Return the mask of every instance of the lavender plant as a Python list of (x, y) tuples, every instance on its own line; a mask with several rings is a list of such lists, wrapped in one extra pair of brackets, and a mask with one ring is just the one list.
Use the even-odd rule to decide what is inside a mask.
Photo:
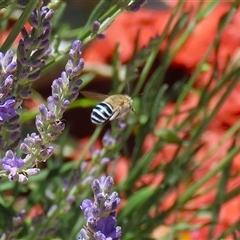
[[(53, 148), (52, 143), (64, 129), (65, 124), (61, 120), (64, 112), (70, 104), (78, 95), (79, 87), (82, 82), (79, 77), (84, 65), (84, 61), (81, 57), (81, 42), (77, 40), (73, 42), (72, 47), (69, 53), (69, 59), (65, 67), (65, 71), (61, 73), (61, 77), (53, 81), (52, 86), (52, 95), (47, 98), (47, 106), (43, 105), (39, 107), (40, 114), (36, 116), (36, 127), (39, 133), (32, 133), (24, 139), (20, 146), (20, 150), (26, 154), (25, 159), (17, 158), (13, 150), (18, 145), (20, 136), (19, 125), (17, 111), (23, 99), (28, 99), (31, 95), (31, 84), (40, 77), (40, 68), (45, 65), (45, 61), (50, 53), (49, 42), (49, 36), (51, 28), (50, 20), (53, 18), (53, 11), (46, 7), (39, 4), (38, 9), (34, 10), (29, 21), (32, 27), (29, 33), (23, 28), (22, 33), (23, 37), (19, 42), (17, 54), (17, 64), (13, 59), (13, 52), (7, 52), (5, 56), (2, 53), (2, 72), (1, 77), (3, 85), (2, 90), (6, 89), (6, 84), (12, 84), (11, 88), (9, 87), (2, 95), (2, 133), (4, 145), (1, 149), (3, 152), (9, 149), (1, 161), (2, 169), (8, 171), (10, 180), (17, 180), (24, 183), (28, 180), (27, 176), (38, 174), (40, 169), (32, 168), (42, 161), (46, 161), (53, 153)], [(8, 139), (16, 141), (9, 143)], [(10, 132), (9, 124), (12, 128)], [(12, 81), (15, 77), (15, 82)]]
[[(1, 177), (7, 177), (12, 182), (16, 181), (20, 183), (28, 183), (29, 176), (38, 175), (40, 172), (38, 165), (51, 157), (54, 151), (53, 142), (58, 138), (65, 128), (65, 124), (62, 120), (63, 114), (72, 102), (77, 98), (82, 81), (80, 75), (84, 66), (84, 62), (81, 51), (82, 45), (81, 41), (77, 40), (73, 41), (71, 48), (64, 53), (69, 52), (69, 58), (60, 78), (54, 80), (52, 84), (52, 95), (47, 98), (47, 103), (39, 105), (39, 113), (36, 117), (35, 122), (37, 132), (29, 133), (21, 142), (21, 124), (19, 114), (22, 109), (22, 104), (24, 100), (32, 97), (32, 84), (40, 78), (42, 71), (51, 57), (51, 44), (50, 39), (52, 28), (52, 20), (54, 16), (54, 11), (46, 6), (43, 6), (43, 0), (36, 3), (30, 2), (26, 5), (20, 5), (29, 9), (33, 6), (36, 6), (28, 20), (31, 27), (29, 31), (24, 25), (21, 31), (22, 37), (18, 44), (16, 54), (12, 51), (0, 52), (0, 155)], [(12, 226), (0, 236), (3, 238), (12, 238), (17, 236), (22, 230), (27, 216), (21, 212), (11, 218)], [(115, 224), (115, 210), (120, 201), (115, 192), (105, 200), (106, 204), (111, 198), (113, 206), (110, 212), (108, 208), (108, 212), (107, 223), (100, 219), (102, 233), (96, 233), (96, 237), (102, 238), (101, 234), (108, 234), (103, 228), (109, 222)], [(89, 34), (93, 38), (95, 37), (100, 38), (104, 37), (103, 31), (106, 26), (101, 26), (100, 21), (95, 21), (89, 30)], [(51, 227), (49, 222), (49, 226), (46, 230), (34, 232), (35, 227), (32, 226), (31, 234), (43, 238), (55, 233), (56, 227)], [(65, 209), (68, 209), (68, 204), (75, 201), (76, 189), (70, 191), (66, 191)], [(108, 188), (102, 197), (107, 197), (112, 185), (112, 178), (107, 178)], [(53, 204), (49, 210), (48, 217), (60, 210)], [(92, 179), (91, 174), (79, 183), (81, 187)], [(120, 237), (120, 228), (116, 227), (116, 233), (108, 233), (112, 236)], [(5, 41), (3, 49), (9, 44), (10, 38)], [(86, 166), (83, 162), (81, 169), (82, 173), (86, 168)], [(15, 3), (5, 1), (5, 6)], [(105, 210), (104, 217), (107, 212)]]
[(92, 188), (94, 195), (94, 203), (89, 199), (85, 199), (82, 203), (80, 207), (84, 214), (87, 221), (86, 226), (80, 230), (80, 236), (77, 238), (83, 240), (90, 239), (94, 239), (98, 240), (107, 239), (120, 239), (121, 235), (121, 227), (116, 226), (116, 209), (120, 203), (120, 199), (118, 196), (117, 192), (111, 192), (113, 185), (113, 178), (108, 176), (109, 177), (101, 177), (100, 180), (95, 179), (92, 183)]
[[(197, 159), (203, 148), (202, 137), (224, 102), (236, 86), (239, 78), (239, 67), (226, 65), (222, 75), (218, 75), (218, 81), (214, 90), (209, 84), (200, 89), (195, 89), (194, 82), (208, 64), (207, 60), (211, 53), (217, 54), (220, 46), (220, 37), (239, 7), (238, 1), (230, 2), (231, 8), (220, 19), (217, 36), (202, 60), (190, 75), (189, 80), (175, 83), (170, 87), (164, 83), (164, 79), (175, 56), (200, 22), (219, 6), (220, 1), (206, 3), (200, 2), (195, 17), (185, 11), (186, 1), (179, 1), (174, 9), (162, 34), (150, 40), (147, 46), (135, 52), (139, 48), (135, 45), (133, 58), (125, 65), (120, 66), (117, 49), (114, 56), (113, 71), (113, 92), (120, 93), (128, 81), (134, 96), (143, 91), (143, 96), (134, 98), (137, 115), (129, 115), (122, 123), (112, 122), (108, 125), (97, 127), (84, 148), (71, 138), (65, 128), (64, 112), (75, 102), (81, 103), (81, 99), (75, 100), (81, 87), (92, 80), (92, 75), (83, 71), (82, 47), (91, 41), (105, 37), (105, 31), (123, 10), (128, 10), (134, 17), (134, 12), (139, 10), (146, 1), (138, 0), (126, 0), (122, 1), (100, 1), (90, 16), (85, 26), (80, 29), (60, 28), (59, 17), (54, 21), (55, 16), (63, 11), (64, 3), (53, 1), (46, 7), (42, 1), (28, 1), (19, 20), (9, 36), (15, 36), (21, 31), (21, 39), (16, 49), (8, 49), (14, 39), (9, 37), (1, 47), (0, 58), (0, 160), (1, 171), (0, 198), (0, 239), (75, 239), (78, 234), (78, 239), (180, 239), (186, 236), (196, 236), (201, 229), (207, 226), (210, 230), (208, 234), (208, 239), (221, 239), (231, 236), (238, 239), (239, 219), (232, 219), (232, 224), (223, 231), (217, 232), (220, 212), (223, 205), (237, 199), (239, 195), (238, 172), (232, 173), (233, 159), (239, 152), (238, 140), (239, 122), (232, 126), (220, 139), (214, 148), (205, 153), (203, 162), (219, 151), (221, 145), (231, 138), (227, 153), (196, 183), (194, 177), (202, 166)], [(24, 105), (25, 99), (34, 98), (33, 83), (39, 80), (43, 72), (48, 75), (50, 66), (54, 66), (65, 60), (65, 68), (52, 83), (51, 94), (39, 107), (39, 111), (34, 117), (36, 130), (25, 135), (20, 116), (29, 114)], [(213, 188), (216, 193), (213, 202), (209, 202), (202, 206), (192, 208), (195, 199), (203, 193), (210, 193)], [(73, 145), (80, 149), (80, 157), (74, 162), (65, 162), (64, 155), (65, 149), (74, 149)], [(200, 101), (192, 108), (180, 109), (188, 95), (194, 92)], [(123, 174), (118, 164), (119, 156), (125, 157), (127, 164), (124, 180), (115, 179), (115, 173)], [(200, 216), (209, 216), (209, 223), (195, 224), (191, 222)], [(176, 101), (173, 110), (170, 114), (166, 114), (163, 109)], [(120, 197), (125, 203), (116, 216), (116, 210), (120, 203)], [(119, 81), (120, 68), (125, 71), (124, 81)], [(187, 117), (172, 124), (174, 119), (182, 116), (185, 113)], [(219, 73), (217, 60), (213, 67), (214, 73)], [(85, 128), (85, 123), (79, 120), (77, 128)], [(209, 108), (210, 101), (216, 101), (215, 109)], [(146, 150), (145, 144), (152, 139), (152, 145)], [(95, 147), (95, 139), (99, 139), (101, 147)], [(4, 6), (11, 5), (15, 1), (4, 1)], [(210, 83), (215, 81), (216, 74), (211, 74)], [(155, 160), (160, 154), (161, 158), (156, 167)], [(58, 48), (60, 43), (65, 43), (65, 49)], [(24, 27), (27, 18), (31, 28)], [(94, 196), (93, 202), (91, 198), (90, 183)], [(163, 61), (158, 59), (160, 48)], [(85, 155), (90, 152), (90, 162)], [(230, 187), (231, 180), (236, 182)], [(221, 92), (221, 98), (215, 98)], [(135, 83), (136, 73), (139, 77)], [(138, 36), (134, 41), (137, 45)], [(113, 191), (113, 178), (115, 183)], [(206, 188), (208, 182), (212, 183)]]
[[(28, 169), (29, 167), (22, 169), (20, 174), (18, 174), (18, 170), (26, 166), (26, 160), (17, 157), (14, 151), (19, 144), (20, 140), (20, 127), (19, 116), (17, 112), (20, 108), (23, 99), (29, 98), (31, 95), (31, 86), (33, 81), (37, 80), (40, 76), (40, 69), (45, 63), (45, 59), (47, 59), (50, 52), (49, 43), (49, 36), (51, 28), (50, 20), (53, 18), (53, 11), (46, 7), (42, 7), (42, 3), (40, 2), (37, 9), (33, 12), (29, 21), (32, 27), (30, 32), (28, 33), (24, 27), (22, 30), (22, 38), (19, 43), (17, 53), (17, 63), (14, 59), (14, 55), (12, 51), (7, 51), (5, 55), (1, 52), (1, 78), (1, 91), (2, 89), (1, 98), (2, 107), (1, 116), (2, 119), (1, 124), (1, 156), (3, 157), (1, 161), (2, 169), (6, 171), (4, 175), (9, 172), (8, 176), (10, 180), (18, 180), (21, 182), (26, 182), (27, 180), (26, 174), (33, 175), (38, 173), (40, 169)], [(4, 152), (6, 152), (5, 156), (3, 158)]]

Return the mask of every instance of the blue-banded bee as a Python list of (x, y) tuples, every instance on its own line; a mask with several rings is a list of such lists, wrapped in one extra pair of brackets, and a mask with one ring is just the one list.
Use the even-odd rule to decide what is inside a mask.
[(125, 115), (131, 111), (135, 112), (133, 108), (133, 102), (131, 98), (127, 95), (117, 94), (109, 96), (97, 93), (82, 91), (80, 93), (86, 97), (98, 100), (103, 100), (103, 101), (94, 107), (91, 114), (91, 122), (96, 125), (100, 125), (105, 123), (119, 118)]

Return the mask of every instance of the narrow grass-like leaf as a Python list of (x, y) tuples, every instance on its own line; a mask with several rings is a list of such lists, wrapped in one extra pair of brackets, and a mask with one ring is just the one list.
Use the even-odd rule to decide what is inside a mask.
[(148, 153), (147, 153), (139, 159), (138, 163), (133, 165), (132, 169), (129, 174), (128, 177), (122, 186), (122, 188), (126, 190), (126, 191), (131, 190), (131, 188), (140, 176), (148, 172), (148, 169), (155, 154), (155, 153), (156, 152), (152, 151)]
[(156, 130), (155, 133), (156, 136), (161, 137), (159, 138), (163, 141), (166, 141), (168, 143), (174, 143), (178, 144), (181, 143), (182, 140), (178, 137), (174, 131), (166, 129), (158, 129), (160, 130)]
[(112, 7), (114, 3), (113, 1), (105, 0), (101, 0), (94, 9), (91, 13), (91, 15), (90, 15), (86, 24), (86, 25), (91, 26), (91, 23), (92, 25), (94, 21), (98, 20), (108, 11), (110, 7)]
[(237, 221), (230, 226), (223, 232), (216, 237), (214, 238), (217, 240), (221, 240), (226, 238), (231, 234), (234, 238), (232, 239), (237, 240), (238, 240), (240, 228), (240, 220)]
[[(132, 215), (133, 217), (137, 214), (138, 208), (141, 208), (142, 203), (144, 203), (147, 199), (151, 198), (156, 189), (153, 187), (148, 187), (138, 190), (138, 191), (128, 198), (127, 204), (127, 208), (121, 209), (123, 210), (119, 213), (119, 217), (118, 215), (120, 221), (123, 220), (124, 222), (124, 218), (127, 218)], [(130, 225), (129, 218), (128, 220), (127, 219), (125, 220), (129, 222)]]
[(18, 35), (29, 18), (34, 9), (37, 5), (40, 2), (36, 1), (29, 1), (26, 7), (18, 20), (11, 31), (9, 35), (3, 44), (0, 49), (1, 52), (6, 52), (12, 45)]
[(143, 95), (142, 100), (142, 104), (141, 109), (142, 107), (143, 112), (141, 115), (145, 117), (145, 119), (138, 131), (138, 138), (137, 138), (132, 156), (133, 162), (137, 161), (141, 151), (144, 140), (148, 133), (151, 132), (158, 118), (160, 110), (165, 105), (166, 101), (164, 97), (165, 91), (166, 93), (167, 88), (164, 84), (159, 90), (155, 88)]
[[(221, 177), (218, 185), (217, 194), (215, 199), (211, 207), (212, 217), (212, 223), (210, 229), (209, 235), (209, 239), (213, 238), (213, 234), (217, 223), (218, 223), (219, 216), (219, 212), (223, 203), (224, 203), (226, 192), (226, 188), (230, 177), (230, 173), (232, 165), (232, 161), (229, 161), (227, 165), (222, 169), (221, 173)], [(234, 147), (233, 145), (232, 148)]]
[(229, 162), (231, 162), (233, 157), (238, 153), (239, 153), (240, 149), (239, 147), (236, 147), (232, 149), (231, 150), (225, 158), (212, 170), (204, 176), (198, 182), (194, 184), (190, 187), (187, 190), (180, 198), (177, 203), (178, 206), (180, 206), (186, 203), (192, 197), (199, 187), (203, 185), (205, 183), (216, 174), (224, 168), (229, 165)]

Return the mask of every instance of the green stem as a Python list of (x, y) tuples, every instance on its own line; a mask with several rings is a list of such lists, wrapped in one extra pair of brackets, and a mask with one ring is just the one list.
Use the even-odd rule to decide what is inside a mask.
[(10, 49), (13, 43), (29, 18), (34, 9), (36, 8), (37, 4), (39, 4), (39, 1), (35, 0), (28, 2), (27, 6), (23, 12), (10, 33), (8, 37), (3, 44), (0, 50), (1, 52), (5, 52)]
[(102, 126), (98, 126), (100, 127), (97, 127), (93, 134), (88, 142), (87, 147), (86, 145), (82, 152), (80, 156), (78, 161), (81, 161), (83, 159), (87, 152), (99, 136), (100, 132), (101, 134)]
[(194, 193), (204, 184), (213, 177), (221, 170), (227, 166), (234, 156), (238, 153), (239, 153), (240, 149), (239, 147), (235, 147), (229, 152), (226, 158), (222, 161), (211, 171), (205, 175), (196, 183), (187, 189), (186, 191), (180, 199), (178, 200), (177, 205), (178, 206), (182, 206), (193, 197)]

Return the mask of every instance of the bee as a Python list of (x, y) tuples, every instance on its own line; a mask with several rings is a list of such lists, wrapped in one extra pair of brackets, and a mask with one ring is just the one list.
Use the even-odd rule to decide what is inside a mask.
[(125, 115), (131, 111), (135, 113), (134, 109), (133, 108), (133, 101), (130, 96), (126, 95), (118, 94), (112, 95), (110, 96), (97, 93), (81, 91), (81, 94), (86, 97), (98, 100), (101, 100), (102, 102), (96, 105), (93, 109), (91, 113), (91, 122), (96, 125), (101, 125), (109, 121), (111, 121), (120, 118)]

